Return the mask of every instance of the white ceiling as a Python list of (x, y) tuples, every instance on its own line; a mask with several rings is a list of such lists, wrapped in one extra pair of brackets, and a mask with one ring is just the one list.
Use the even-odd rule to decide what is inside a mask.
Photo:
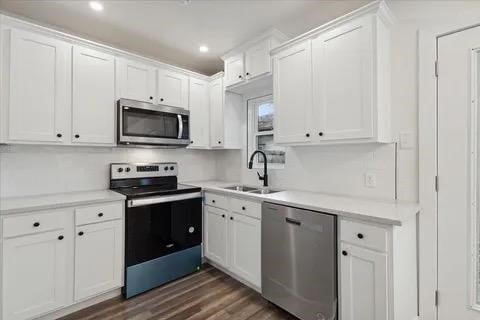
[[(105, 0), (101, 1), (105, 8), (103, 12), (94, 12), (90, 8), (86, 0), (0, 0), (0, 8), (5, 11), (93, 40), (131, 51), (169, 63), (210, 75), (223, 69), (223, 64), (219, 57), (234, 47), (272, 27), (277, 28), (288, 36), (295, 36), (370, 2), (370, 0), (232, 0), (168, 0), (147, 1)], [(198, 47), (202, 44), (207, 44), (211, 50), (206, 54), (199, 53)]]

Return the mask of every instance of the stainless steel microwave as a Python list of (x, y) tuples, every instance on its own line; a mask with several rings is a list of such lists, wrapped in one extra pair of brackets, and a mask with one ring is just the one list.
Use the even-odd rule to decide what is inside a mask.
[(153, 104), (127, 99), (119, 99), (117, 105), (117, 115), (118, 119), (117, 128), (117, 143), (121, 145), (163, 146), (164, 147), (186, 147), (190, 142), (189, 131), (189, 111), (181, 108)]

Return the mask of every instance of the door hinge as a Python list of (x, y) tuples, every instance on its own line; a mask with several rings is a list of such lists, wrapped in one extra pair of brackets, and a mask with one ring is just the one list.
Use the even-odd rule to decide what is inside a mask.
[(439, 293), (437, 289), (435, 292), (435, 306), (438, 306)]
[(436, 60), (435, 63), (435, 77), (439, 78), (438, 77), (439, 74), (438, 69), (438, 60)]
[(435, 191), (438, 192), (439, 190), (439, 180), (438, 176), (435, 176)]

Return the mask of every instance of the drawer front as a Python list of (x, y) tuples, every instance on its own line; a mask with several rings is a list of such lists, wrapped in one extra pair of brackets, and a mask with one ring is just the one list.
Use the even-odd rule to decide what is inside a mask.
[(231, 210), (237, 213), (246, 215), (257, 219), (261, 219), (261, 204), (256, 202), (246, 200), (242, 199), (232, 198), (231, 201)]
[(388, 244), (388, 230), (381, 227), (368, 224), (346, 220), (341, 220), (340, 224), (341, 226), (340, 233), (341, 231), (341, 240), (349, 243), (379, 251), (383, 252), (387, 252)]
[(219, 195), (212, 193), (205, 193), (205, 204), (208, 205), (219, 208), (228, 210), (228, 199), (224, 196)]
[(63, 210), (40, 211), (35, 213), (18, 216), (6, 217), (3, 220), (3, 237), (6, 238), (55, 230), (66, 228), (69, 214), (71, 215), (72, 211), (67, 209)]
[(123, 202), (118, 202), (116, 203), (103, 204), (94, 206), (82, 207), (75, 209), (75, 222), (76, 226), (118, 219), (122, 219), (123, 206)]

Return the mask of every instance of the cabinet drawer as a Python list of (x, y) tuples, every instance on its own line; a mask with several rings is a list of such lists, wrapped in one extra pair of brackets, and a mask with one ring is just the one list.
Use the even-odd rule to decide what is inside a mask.
[(237, 213), (246, 215), (257, 219), (261, 219), (261, 204), (256, 202), (246, 200), (242, 199), (232, 198), (231, 201), (231, 210)]
[(219, 195), (211, 193), (205, 193), (205, 204), (208, 205), (228, 210), (228, 200), (226, 197)]
[(66, 227), (69, 211), (67, 210), (58, 211), (42, 211), (31, 214), (9, 217), (5, 217), (3, 220), (3, 237), (6, 238), (29, 234), (31, 234), (61, 229)]
[(388, 230), (381, 227), (363, 223), (346, 220), (341, 220), (340, 224), (341, 226), (340, 232), (341, 234), (341, 240), (349, 243), (379, 251), (383, 252), (387, 252), (388, 244)]
[(83, 207), (75, 209), (75, 223), (77, 226), (87, 224), (111, 220), (120, 219), (122, 218), (123, 207), (123, 203), (115, 203), (103, 204), (95, 206)]

